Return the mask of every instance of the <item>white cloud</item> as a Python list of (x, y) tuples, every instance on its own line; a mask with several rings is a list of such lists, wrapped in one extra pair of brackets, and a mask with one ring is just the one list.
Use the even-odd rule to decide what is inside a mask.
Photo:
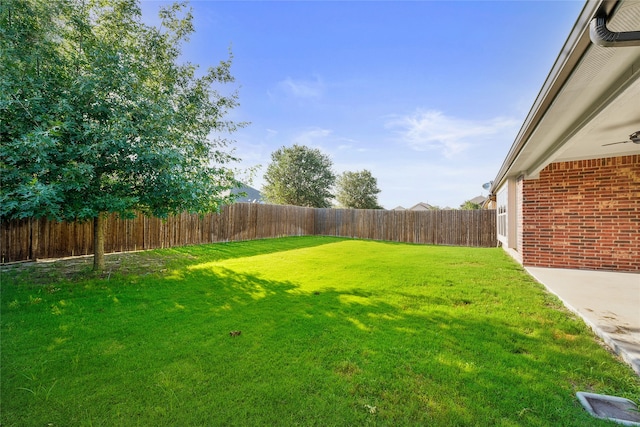
[(317, 147), (320, 145), (320, 141), (324, 141), (326, 138), (332, 134), (332, 130), (319, 128), (313, 128), (302, 132), (296, 135), (292, 138), (292, 142), (295, 144), (308, 146), (313, 147)]
[(345, 138), (340, 138), (339, 140), (340, 144), (336, 148), (338, 152), (355, 153), (364, 153), (370, 151), (367, 148), (360, 146), (358, 141), (353, 139)]
[(300, 99), (317, 99), (322, 97), (327, 87), (319, 76), (314, 76), (314, 80), (296, 80), (289, 77), (282, 81), (278, 82), (277, 86), (278, 90), (289, 96)]
[(513, 119), (500, 117), (485, 121), (470, 120), (448, 116), (439, 111), (431, 110), (417, 110), (414, 114), (392, 118), (386, 124), (386, 128), (397, 129), (402, 142), (417, 151), (438, 150), (446, 157), (450, 158), (466, 150), (471, 146), (476, 145), (479, 140), (485, 140), (490, 137), (495, 137), (506, 133), (511, 134), (520, 122)]
[(267, 136), (266, 138), (269, 139), (276, 137), (279, 133), (277, 130), (275, 130), (267, 128), (266, 130)]

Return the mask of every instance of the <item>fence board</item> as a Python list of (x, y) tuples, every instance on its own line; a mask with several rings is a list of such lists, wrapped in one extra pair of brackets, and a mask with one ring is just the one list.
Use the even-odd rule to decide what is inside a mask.
[[(170, 217), (165, 220), (141, 216), (127, 220), (111, 215), (107, 218), (105, 234), (105, 253), (152, 249), (197, 244), (293, 236), (319, 235), (426, 244), (490, 247), (497, 245), (495, 210), (385, 211), (381, 210), (317, 209), (301, 207), (236, 203), (222, 208), (220, 213), (201, 216), (184, 213)], [(93, 253), (93, 222), (73, 223), (62, 223), (41, 219), (35, 220), (0, 221), (0, 254), (2, 263), (41, 258), (55, 258)]]

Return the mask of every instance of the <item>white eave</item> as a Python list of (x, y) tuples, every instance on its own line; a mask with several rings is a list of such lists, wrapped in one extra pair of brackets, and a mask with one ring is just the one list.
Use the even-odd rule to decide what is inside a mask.
[(587, 1), (504, 161), (492, 185), (492, 193), (502, 186), (507, 178), (524, 175), (525, 179), (534, 178), (549, 164), (554, 162), (619, 156), (640, 153), (640, 145), (631, 143), (602, 146), (607, 143), (627, 140), (633, 132), (640, 130), (640, 46), (624, 47), (601, 47), (590, 42), (589, 25), (595, 15), (605, 13), (608, 17), (607, 25), (615, 32), (636, 31), (640, 29), (640, 0), (612, 1), (611, 0)]

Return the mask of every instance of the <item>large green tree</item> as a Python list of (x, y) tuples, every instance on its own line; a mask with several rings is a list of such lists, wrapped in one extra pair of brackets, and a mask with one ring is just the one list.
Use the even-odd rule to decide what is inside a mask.
[(263, 197), (270, 203), (322, 208), (331, 206), (332, 193), (331, 189), (337, 179), (332, 171), (332, 162), (330, 158), (319, 150), (300, 145), (294, 145), (290, 147), (282, 147), (271, 154), (272, 161), (265, 172), (264, 178), (266, 182), (262, 189)]
[(381, 209), (378, 203), (377, 196), (381, 191), (377, 185), (377, 179), (366, 169), (362, 171), (352, 172), (347, 171), (340, 175), (337, 180), (337, 185), (336, 198), (339, 204), (345, 208), (366, 209)]
[(2, 183), (0, 194), (0, 216), (5, 219), (45, 217), (58, 220), (94, 220), (95, 270), (104, 267), (104, 216), (113, 211), (130, 218), (136, 211), (162, 217), (182, 211), (203, 213), (217, 210), (228, 198), (226, 190), (237, 185), (231, 165), (236, 161), (229, 146), (229, 134), (239, 125), (225, 118), (229, 110), (237, 105), (237, 93), (223, 94), (219, 91), (233, 80), (230, 58), (201, 73), (193, 64), (179, 62), (182, 45), (193, 31), (191, 11), (183, 4), (175, 4), (160, 11), (162, 25), (158, 28), (143, 24), (137, 0), (0, 0), (0, 168)]

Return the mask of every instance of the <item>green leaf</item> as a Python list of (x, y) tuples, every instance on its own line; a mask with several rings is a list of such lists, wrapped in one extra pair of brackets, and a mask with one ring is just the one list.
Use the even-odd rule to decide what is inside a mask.
[(183, 44), (194, 30), (192, 12), (181, 2), (161, 10), (162, 30), (142, 23), (138, 2), (133, 0), (86, 0), (82, 2), (44, 2), (32, 0), (16, 0), (0, 4), (0, 125), (0, 162), (3, 184), (0, 189), (1, 215), (6, 218), (38, 217), (90, 219), (100, 212), (118, 212), (126, 216), (136, 210), (163, 215), (185, 209), (198, 212), (217, 209), (230, 200), (225, 191), (237, 184), (230, 165), (238, 161), (231, 153), (229, 140), (219, 135), (243, 126), (226, 119), (228, 112), (238, 104), (237, 93), (225, 97), (215, 90), (216, 85), (233, 82), (230, 58), (196, 78), (197, 65), (177, 63)]
[(294, 144), (292, 147), (283, 147), (271, 154), (272, 162), (268, 167), (265, 174), (266, 183), (262, 190), (265, 199), (271, 203), (323, 208), (330, 207), (332, 198), (331, 189), (335, 182), (336, 178), (332, 170), (332, 161), (328, 156), (323, 154), (320, 150)]

